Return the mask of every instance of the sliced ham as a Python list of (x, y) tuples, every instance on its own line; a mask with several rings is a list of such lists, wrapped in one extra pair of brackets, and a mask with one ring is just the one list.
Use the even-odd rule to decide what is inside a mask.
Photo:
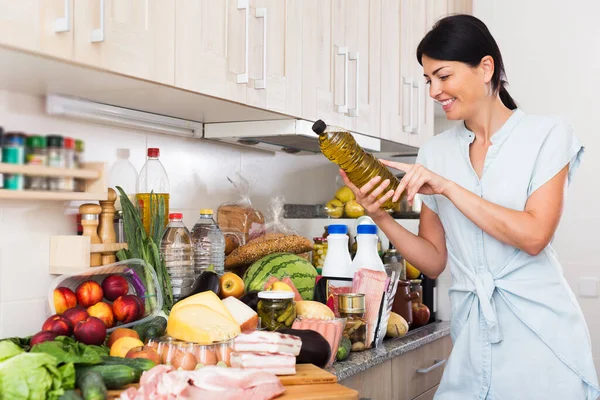
[(272, 373), (276, 375), (292, 375), (296, 373), (296, 358), (293, 354), (285, 353), (247, 352), (246, 352), (233, 352), (230, 359), (232, 367), (247, 369), (253, 369)]
[(375, 338), (375, 333), (378, 327), (379, 318), (381, 309), (382, 301), (388, 285), (388, 277), (386, 272), (370, 270), (362, 268), (357, 271), (354, 275), (353, 282), (352, 291), (356, 293), (361, 293), (365, 294), (365, 303), (366, 307), (365, 314), (365, 318), (368, 323), (367, 341), (370, 345)]
[(241, 334), (236, 337), (233, 342), (233, 352), (256, 352), (279, 353), (288, 353), (295, 356), (299, 355), (302, 343), (300, 338), (296, 336), (266, 331), (256, 331), (249, 334)]

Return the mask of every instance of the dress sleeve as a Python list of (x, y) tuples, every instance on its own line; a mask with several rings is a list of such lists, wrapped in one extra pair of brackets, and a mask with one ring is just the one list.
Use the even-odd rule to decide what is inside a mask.
[[(439, 214), (439, 211), (435, 195), (426, 195), (418, 194), (421, 198), (423, 203), (430, 209), (437, 214)], [(419, 151), (417, 156), (416, 163), (424, 166), (425, 168), (429, 169), (432, 167), (428, 166), (427, 159), (428, 158), (426, 155), (428, 146), (426, 145), (421, 147)]]
[(580, 163), (584, 152), (584, 148), (575, 135), (573, 127), (567, 124), (559, 123), (552, 127), (541, 146), (534, 167), (528, 190), (528, 195), (530, 195), (556, 175), (569, 163), (568, 184), (570, 184), (574, 173)]

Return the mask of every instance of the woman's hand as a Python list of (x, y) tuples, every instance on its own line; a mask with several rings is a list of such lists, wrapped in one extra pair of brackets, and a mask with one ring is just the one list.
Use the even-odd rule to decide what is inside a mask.
[(387, 189), (390, 184), (389, 180), (385, 180), (377, 187), (375, 188), (382, 178), (378, 176), (373, 178), (362, 187), (359, 189), (351, 182), (344, 171), (340, 168), (339, 172), (344, 181), (345, 185), (349, 187), (354, 194), (357, 202), (359, 204), (364, 208), (368, 215), (374, 219), (380, 215), (387, 214), (382, 207), (384, 203), (394, 195), (394, 190), (389, 190), (379, 199), (376, 198)]
[(451, 182), (448, 180), (432, 172), (419, 164), (407, 164), (380, 159), (379, 161), (384, 165), (394, 169), (406, 172), (399, 185), (393, 194), (392, 201), (396, 202), (400, 197), (403, 191), (406, 190), (407, 201), (412, 204), (414, 197), (417, 193), (428, 195), (439, 194), (443, 195)]

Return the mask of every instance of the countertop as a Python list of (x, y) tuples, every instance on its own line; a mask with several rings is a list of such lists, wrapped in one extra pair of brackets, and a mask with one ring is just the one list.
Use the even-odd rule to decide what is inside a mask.
[(360, 352), (353, 352), (346, 361), (339, 362), (335, 362), (332, 367), (327, 370), (336, 375), (339, 381), (366, 370), (387, 360), (404, 354), (450, 334), (450, 322), (435, 322), (409, 332), (403, 338), (385, 339), (380, 347)]

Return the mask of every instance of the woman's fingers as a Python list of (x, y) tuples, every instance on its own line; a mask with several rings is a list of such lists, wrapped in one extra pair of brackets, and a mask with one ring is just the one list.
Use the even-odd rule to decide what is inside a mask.
[(390, 185), (390, 180), (386, 179), (376, 188), (370, 193), (368, 197), (374, 202), (376, 201), (378, 196)]
[(397, 162), (380, 159), (378, 160), (384, 165), (400, 171), (408, 172), (411, 168), (414, 165)]
[(383, 206), (394, 194), (395, 193), (394, 190), (388, 190), (378, 201), (377, 200), (375, 204), (377, 207), (377, 209), (383, 208)]
[(359, 189), (359, 194), (360, 192), (361, 197), (366, 197), (373, 189), (377, 183), (381, 180), (381, 176), (377, 176), (373, 178)]
[(415, 165), (408, 171), (400, 181), (400, 183), (397, 189), (400, 193), (406, 189), (410, 180), (415, 173), (418, 169), (416, 165)]

